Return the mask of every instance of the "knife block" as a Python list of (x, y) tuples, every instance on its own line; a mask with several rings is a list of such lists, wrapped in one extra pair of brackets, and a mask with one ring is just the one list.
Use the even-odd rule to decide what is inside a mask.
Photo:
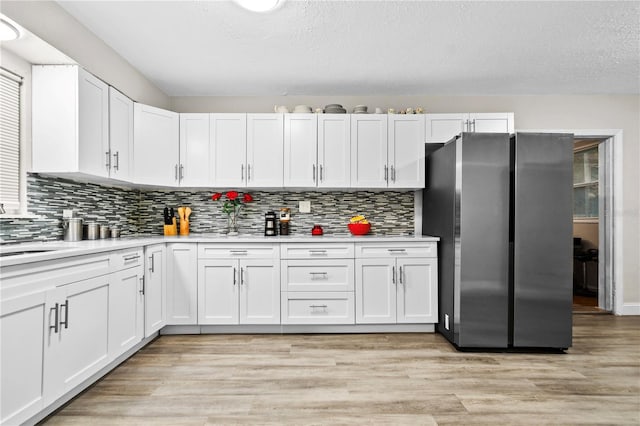
[(180, 227), (179, 234), (183, 236), (189, 235), (189, 221), (185, 219), (180, 221)]
[(177, 235), (177, 231), (176, 220), (177, 219), (173, 218), (173, 224), (171, 225), (164, 225), (164, 235), (167, 236), (175, 236)]

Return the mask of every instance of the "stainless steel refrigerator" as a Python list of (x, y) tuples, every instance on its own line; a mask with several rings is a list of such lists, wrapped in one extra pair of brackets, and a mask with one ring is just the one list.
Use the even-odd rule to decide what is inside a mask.
[(464, 133), (427, 155), (426, 186), (423, 195), (423, 234), (439, 236), (439, 316), (438, 331), (459, 348), (536, 348), (565, 349), (572, 345), (572, 190), (573, 134), (519, 133), (514, 135), (489, 133)]

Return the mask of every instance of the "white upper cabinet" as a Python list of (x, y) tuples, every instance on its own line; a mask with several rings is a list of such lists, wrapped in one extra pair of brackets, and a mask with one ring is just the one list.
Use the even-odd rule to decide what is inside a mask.
[(213, 183), (210, 174), (210, 114), (204, 113), (190, 113), (188, 114), (180, 114), (180, 161), (178, 173), (180, 186), (187, 187), (209, 186)]
[(133, 176), (132, 164), (134, 141), (134, 104), (132, 100), (112, 87), (109, 87), (109, 142), (111, 158), (110, 177), (120, 180), (127, 181), (131, 181)]
[(216, 113), (210, 115), (210, 153), (212, 160), (210, 163), (213, 167), (210, 171), (213, 185), (221, 187), (242, 187), (246, 186), (246, 138), (247, 134), (246, 119), (246, 114), (242, 113)]
[(425, 180), (425, 166), (424, 161), (425, 151), (424, 147), (425, 133), (425, 119), (423, 114), (411, 114), (407, 115), (388, 115), (388, 158), (389, 168), (387, 178), (388, 188), (423, 188)]
[(283, 151), (284, 135), (283, 114), (247, 114), (246, 165), (246, 187), (269, 187), (274, 188), (283, 186)]
[(174, 112), (138, 103), (134, 103), (134, 182), (142, 184), (169, 186), (177, 186), (179, 182), (179, 114)]
[(318, 176), (317, 157), (317, 115), (313, 114), (286, 114), (284, 120), (284, 187), (316, 187)]
[(317, 182), (317, 187), (344, 188), (350, 187), (351, 181), (350, 169), (351, 163), (351, 131), (350, 127), (351, 119), (351, 114), (320, 114), (318, 117), (317, 158), (318, 177)]
[(351, 186), (365, 188), (386, 188), (388, 175), (387, 150), (387, 114), (352, 114), (351, 119)]
[(109, 92), (107, 84), (75, 65), (33, 65), (32, 70), (32, 166), (33, 172), (64, 173), (77, 173), (102, 177), (109, 177), (111, 158), (109, 150)]
[(455, 114), (426, 114), (426, 142), (431, 143), (443, 143), (448, 141), (457, 135), (463, 132), (481, 132), (514, 133), (514, 113), (457, 113)]

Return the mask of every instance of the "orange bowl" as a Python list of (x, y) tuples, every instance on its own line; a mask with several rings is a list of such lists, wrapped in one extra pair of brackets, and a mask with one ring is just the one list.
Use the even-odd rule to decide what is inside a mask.
[(369, 232), (371, 228), (371, 224), (369, 223), (365, 224), (359, 223), (349, 223), (348, 227), (350, 231), (353, 235), (365, 235)]

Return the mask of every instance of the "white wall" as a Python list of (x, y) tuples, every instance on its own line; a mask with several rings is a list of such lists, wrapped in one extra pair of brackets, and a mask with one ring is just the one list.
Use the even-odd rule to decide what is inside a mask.
[(179, 112), (272, 112), (274, 105), (285, 105), (291, 108), (299, 104), (321, 107), (331, 103), (339, 103), (349, 109), (359, 104), (368, 105), (370, 109), (377, 107), (398, 109), (421, 106), (428, 112), (514, 112), (516, 129), (623, 129), (623, 163), (622, 177), (623, 209), (621, 213), (623, 230), (623, 258), (624, 304), (640, 307), (640, 97), (631, 95), (571, 96), (550, 95), (546, 96), (524, 96), (325, 96), (221, 97), (172, 97), (172, 109)]
[(76, 20), (56, 3), (51, 1), (13, 1), (1, 0), (0, 5), (0, 11), (11, 19), (74, 60), (88, 71), (95, 75), (124, 93), (135, 101), (163, 108), (169, 108), (171, 102), (169, 97), (152, 84), (149, 80), (85, 27)]

